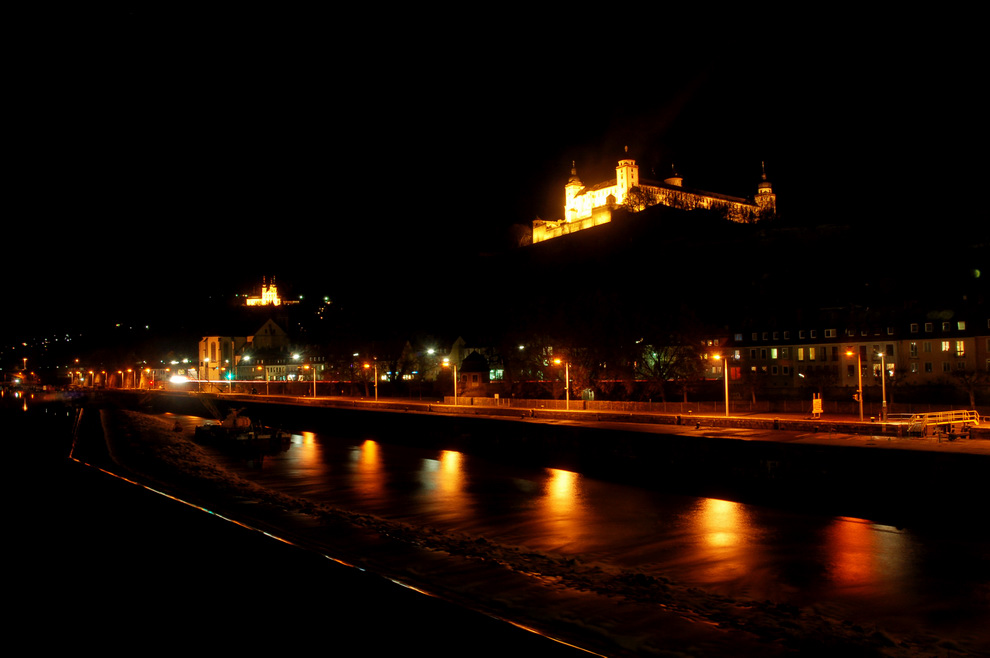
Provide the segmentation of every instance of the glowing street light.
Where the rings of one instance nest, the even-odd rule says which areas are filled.
[[[456,365],[450,362],[449,358],[445,357],[442,363],[442,367],[453,367],[453,379],[454,399],[454,403],[455,407],[458,404],[457,399],[457,370]]]
[[[886,379],[885,354],[882,350],[878,354],[881,359],[881,373],[882,395],[882,399],[881,422],[886,422],[887,414],[887,410],[886,389],[885,385]]]
[[[304,370],[312,370],[313,378],[313,396],[315,401],[316,395],[316,379],[317,375],[315,366],[310,367],[312,366],[309,364],[304,365]]]
[[[375,394],[375,401],[378,402],[378,381],[377,360],[374,363],[374,374],[375,380],[374,384]],[[367,369],[371,368],[371,364],[365,363],[363,367]],[[314,392],[315,390],[315,379],[314,381]],[[315,392],[314,395],[315,398]]]
[[[729,395],[728,372],[728,358],[723,358],[721,354],[715,354],[713,359],[719,360],[723,360],[724,387],[725,403],[725,416],[729,418]]]
[[[565,361],[565,410],[569,410],[569,363]],[[561,364],[561,358],[556,358],[553,362],[557,365]]]
[[[864,419],[863,402],[862,375],[862,356],[860,351],[856,349],[857,362],[858,384],[857,397],[859,405],[859,419],[861,423]],[[853,352],[852,348],[851,348],[845,352],[847,356],[852,356]]]

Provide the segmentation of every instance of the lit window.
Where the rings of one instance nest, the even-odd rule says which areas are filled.
[[[958,321],[957,324],[957,329],[961,331],[963,331],[966,329],[966,325],[965,321]]]
[[[941,342],[941,351],[944,352],[949,352],[951,348],[950,345],[951,345],[950,341],[946,340],[942,341]]]
[[[965,357],[965,344],[963,340],[958,340],[955,342],[956,348],[956,357]]]

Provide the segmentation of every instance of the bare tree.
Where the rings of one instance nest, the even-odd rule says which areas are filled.
[[[639,212],[650,206],[657,205],[660,201],[660,197],[657,191],[653,188],[646,188],[638,186],[634,186],[629,189],[624,202],[623,206],[631,212]]]
[[[987,385],[990,380],[990,373],[978,370],[963,369],[952,372],[954,384],[968,394],[970,408],[976,409],[976,394],[979,389]]]
[[[665,383],[671,381],[680,383],[685,398],[688,383],[698,378],[701,372],[701,360],[697,349],[693,344],[672,336],[662,343],[644,344],[635,366],[636,377],[647,381],[647,389],[651,396],[658,393],[662,401],[666,402]]]

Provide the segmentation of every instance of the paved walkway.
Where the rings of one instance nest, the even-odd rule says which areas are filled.
[[[255,403],[273,403],[308,406],[319,406],[474,416],[527,422],[579,424],[583,426],[662,434],[691,435],[757,441],[768,441],[900,450],[917,450],[990,455],[990,439],[955,438],[951,439],[943,433],[926,437],[898,436],[898,423],[892,421],[887,423],[859,421],[858,415],[825,414],[816,419],[805,413],[772,413],[756,412],[726,416],[722,414],[680,414],[626,411],[544,409],[532,407],[445,404],[439,401],[401,398],[371,398],[267,396],[220,396],[234,397]],[[781,429],[773,429],[773,420],[779,421]],[[673,422],[679,417],[681,424]]]

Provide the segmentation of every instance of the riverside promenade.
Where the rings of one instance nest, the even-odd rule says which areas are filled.
[[[405,398],[365,398],[215,394],[205,397],[214,400],[225,408],[243,405],[250,409],[272,405],[302,409],[314,408],[420,414],[513,420],[529,424],[547,424],[693,437],[714,437],[752,441],[872,448],[882,450],[916,450],[944,453],[990,455],[990,416],[970,431],[950,431],[946,428],[931,429],[926,436],[911,435],[904,419],[891,417],[888,423],[867,417],[862,421],[854,414],[826,413],[817,418],[801,412],[750,412],[726,414],[703,411],[683,413],[597,409],[564,408],[565,402],[560,400],[505,401],[501,404],[478,404],[471,398],[432,400]],[[199,399],[204,397],[180,393],[164,395],[177,399]],[[580,401],[573,401],[574,407],[580,407]]]
[[[955,513],[966,513],[982,494],[982,483],[990,469],[990,441],[982,425],[964,435],[959,430],[911,436],[904,422],[859,422],[858,418],[827,416],[812,419],[806,414],[760,414],[728,416],[715,414],[668,414],[619,410],[564,410],[564,401],[538,401],[543,407],[511,405],[453,403],[452,397],[442,401],[324,397],[146,392],[122,396],[153,411],[221,418],[230,410],[237,410],[257,422],[291,431],[303,429],[323,433],[356,435],[438,449],[457,450],[496,460],[576,471],[594,477],[689,494],[891,521],[923,520]]]

